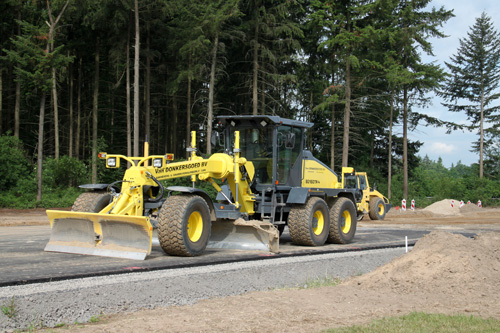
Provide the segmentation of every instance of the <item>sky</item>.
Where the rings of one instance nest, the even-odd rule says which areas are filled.
[[[433,0],[430,7],[438,8],[443,7],[449,10],[453,9],[454,17],[448,20],[441,29],[448,38],[432,39],[434,57],[425,56],[421,58],[426,62],[434,61],[447,69],[444,62],[450,62],[450,57],[458,52],[459,40],[467,38],[467,34],[480,16],[483,11],[489,16],[496,30],[500,32],[500,2],[496,0],[447,0]],[[418,155],[422,157],[427,156],[432,160],[436,161],[441,157],[444,166],[448,168],[452,165],[456,165],[458,161],[466,165],[479,162],[479,154],[471,152],[473,142],[477,141],[479,137],[477,133],[456,131],[446,135],[446,127],[439,128],[419,126],[415,131],[409,133],[409,139],[413,141],[417,140],[424,143]],[[432,95],[432,104],[424,109],[413,107],[414,111],[427,114],[440,119],[459,123],[468,124],[467,120],[464,114],[449,111],[441,105],[442,100],[436,96]],[[402,127],[398,130],[402,132]]]

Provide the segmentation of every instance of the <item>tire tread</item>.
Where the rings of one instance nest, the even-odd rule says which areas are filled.
[[[323,245],[321,244],[317,244],[311,235],[310,224],[310,216],[313,209],[317,202],[321,201],[325,202],[321,198],[317,197],[310,197],[307,201],[305,205],[297,205],[293,206],[289,214],[288,221],[289,232],[292,239],[292,242],[298,245],[313,246]],[[327,231],[330,225],[326,223],[325,227]],[[327,208],[326,213],[327,215],[329,212]],[[326,215],[325,218],[329,218]]]
[[[158,236],[161,247],[168,255],[183,256],[187,257],[199,255],[200,253],[191,251],[186,245],[183,236],[183,226],[184,214],[192,200],[201,199],[206,207],[207,212],[209,210],[208,206],[203,199],[196,195],[175,195],[169,197],[163,205],[158,217]],[[210,228],[205,231],[210,233]]]

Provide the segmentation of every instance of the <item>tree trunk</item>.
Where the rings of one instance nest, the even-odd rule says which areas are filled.
[[[192,83],[191,76],[190,70],[191,72],[191,55],[189,55],[188,62],[188,69],[189,75],[188,73],[187,90],[187,99],[186,120],[186,131],[187,133],[186,138],[186,142],[185,146],[187,147],[190,146],[190,142],[191,120],[191,92],[192,86],[191,88]],[[189,152],[187,150],[186,152],[186,158],[190,157],[189,156]]]
[[[74,120],[73,99],[74,98],[73,93],[74,85],[73,78],[74,80],[73,73],[73,67],[70,63],[69,68],[69,103],[68,101],[69,107],[69,149],[68,153],[69,157],[73,157],[73,128],[74,128],[73,124]]]
[[[252,108],[253,106],[252,112],[253,116],[258,114],[258,75],[259,65],[258,61],[259,43],[258,37],[259,31],[259,22],[257,18],[254,32],[255,34],[254,39],[253,62],[253,78],[252,93],[253,91],[252,98]]]
[[[145,135],[147,140],[151,141],[150,132],[150,100],[151,70],[150,41],[149,21],[148,20],[147,27],[146,50],[146,62],[145,85]]]
[[[375,130],[373,129],[371,129],[370,134],[371,138],[370,149],[369,166],[370,170],[371,169],[373,168],[374,160],[374,154],[375,136]]]
[[[331,158],[330,167],[333,171],[334,170],[335,162],[335,103],[332,103],[331,118],[332,127],[331,128],[330,147],[330,154]]]
[[[484,170],[483,159],[484,138],[484,90],[483,88],[481,92],[480,113],[480,143],[479,152],[480,156],[479,161],[479,178],[482,179]]]
[[[350,118],[351,106],[351,84],[350,65],[350,61],[347,59],[346,64],[345,97],[344,123],[343,143],[342,162],[342,167],[348,167],[349,142]]]
[[[310,112],[307,114],[306,115],[306,120],[307,122],[311,122],[311,118],[312,112],[314,106],[313,101],[313,93],[311,89],[310,94],[310,99],[309,104],[310,104],[309,108]],[[309,150],[313,153],[313,139],[312,141],[313,135],[313,131],[307,131],[307,135],[308,149]]]
[[[212,60],[210,76],[209,91],[209,99],[208,112],[207,123],[206,152],[209,156],[211,153],[211,144],[210,140],[212,131],[213,113],[214,95],[215,75],[217,58],[218,40],[218,33],[215,34],[214,44],[212,52]]]
[[[130,103],[131,99],[130,82],[130,26],[129,26],[127,38],[126,53],[126,123],[127,129],[126,127],[127,145],[127,156],[132,156],[132,145],[131,112],[131,108]]]
[[[93,101],[92,124],[92,179],[92,183],[97,183],[97,155],[98,125],[98,107],[99,85],[99,61],[100,53],[99,36],[96,41],[95,66],[94,86],[93,95]]]
[[[178,147],[177,142],[177,131],[178,111],[178,103],[176,94],[175,93],[172,97],[172,110],[173,108],[172,121],[171,140],[172,150],[171,150],[176,156]]]
[[[330,166],[332,170],[334,170],[335,162],[335,110],[335,102],[332,102],[331,117],[331,125],[332,123],[330,142],[330,153],[331,159]],[[335,87],[335,77],[334,66],[332,66],[332,87]],[[334,91],[332,88],[332,95]]]
[[[80,146],[81,124],[81,97],[82,75],[82,59],[80,58],[78,71],[77,94],[77,119],[76,130],[75,151],[75,156],[80,159]]]
[[[58,107],[56,77],[56,71],[55,67],[52,67],[52,92],[53,104],[54,120],[54,124],[55,152],[55,158],[58,159],[59,157],[59,130]],[[50,21],[48,38],[47,51],[49,54],[54,52],[54,42],[56,34],[56,28],[59,21],[68,5],[70,0],[67,0],[63,7],[61,11],[55,20],[53,18],[51,8],[48,0],[46,0],[48,16]]]
[[[0,135],[2,135],[2,122],[3,104],[3,68],[0,68]],[[0,53],[1,55],[1,51]]]
[[[21,85],[20,80],[17,80],[16,84],[15,93],[15,97],[14,118],[14,136],[19,139],[20,132],[19,134],[20,126],[20,113]],[[20,24],[17,24],[17,35],[20,36],[21,34],[21,29]],[[19,9],[18,16],[19,17],[17,17],[20,22],[21,18],[21,12]]]
[[[21,85],[19,81],[17,83],[16,81],[15,97],[14,118],[14,136],[19,139],[20,123],[20,109],[21,89]]]
[[[56,70],[54,66],[52,69],[52,92],[53,104],[54,126],[54,133],[55,155],[55,159],[59,159],[59,127],[58,106],[57,89]]]
[[[139,71],[140,41],[139,18],[138,0],[134,0],[135,28],[135,44],[134,71],[134,127],[133,152],[134,156],[139,156],[139,92]]]
[[[265,87],[265,83],[263,79],[261,82],[261,96],[260,100],[261,110],[261,114],[266,114],[266,104]],[[285,101],[286,96],[286,94],[283,98],[282,103],[284,105],[286,105],[286,99]]]
[[[406,199],[408,198],[408,160],[407,133],[408,109],[408,89],[405,85],[403,92],[404,93],[403,100],[404,105],[403,118],[403,198]]]
[[[42,172],[43,162],[44,128],[45,106],[46,95],[43,91],[40,102],[39,122],[38,129],[38,142],[37,165],[37,201],[42,201]]]
[[[390,111],[389,129],[388,152],[388,197],[390,200],[391,196],[391,191],[392,169],[392,134],[393,122],[394,100],[394,92],[391,92]]]

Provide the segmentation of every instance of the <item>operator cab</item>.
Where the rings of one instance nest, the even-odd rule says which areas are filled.
[[[286,119],[276,116],[221,116],[217,118],[226,130],[224,134],[226,152],[232,155],[234,148],[234,131],[240,131],[240,156],[252,162],[255,168],[254,184],[258,192],[263,187],[268,187],[272,185],[293,186],[299,186],[301,179],[300,169],[301,169],[300,157],[305,147],[305,130],[313,126],[311,123]]]

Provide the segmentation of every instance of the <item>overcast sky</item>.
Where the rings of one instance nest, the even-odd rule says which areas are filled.
[[[435,57],[423,57],[425,62],[435,61],[445,68],[444,60],[448,62],[451,56],[457,53],[460,38],[464,39],[483,11],[491,18],[496,30],[500,32],[500,2],[496,0],[447,0],[435,0],[430,5],[439,9],[442,5],[448,10],[453,9],[454,17],[444,24],[442,31],[449,37],[432,41]],[[427,155],[432,160],[437,161],[440,156],[445,166],[449,167],[459,161],[466,165],[479,162],[479,154],[470,152],[472,143],[480,138],[476,133],[457,131],[447,135],[445,128],[421,127],[409,134],[409,139],[418,140],[424,143],[418,155],[423,156]],[[433,97],[432,105],[425,109],[413,109],[419,112],[425,113],[444,120],[467,123],[465,115],[449,111],[441,105],[441,98]],[[399,132],[402,132],[402,128],[398,128]]]

